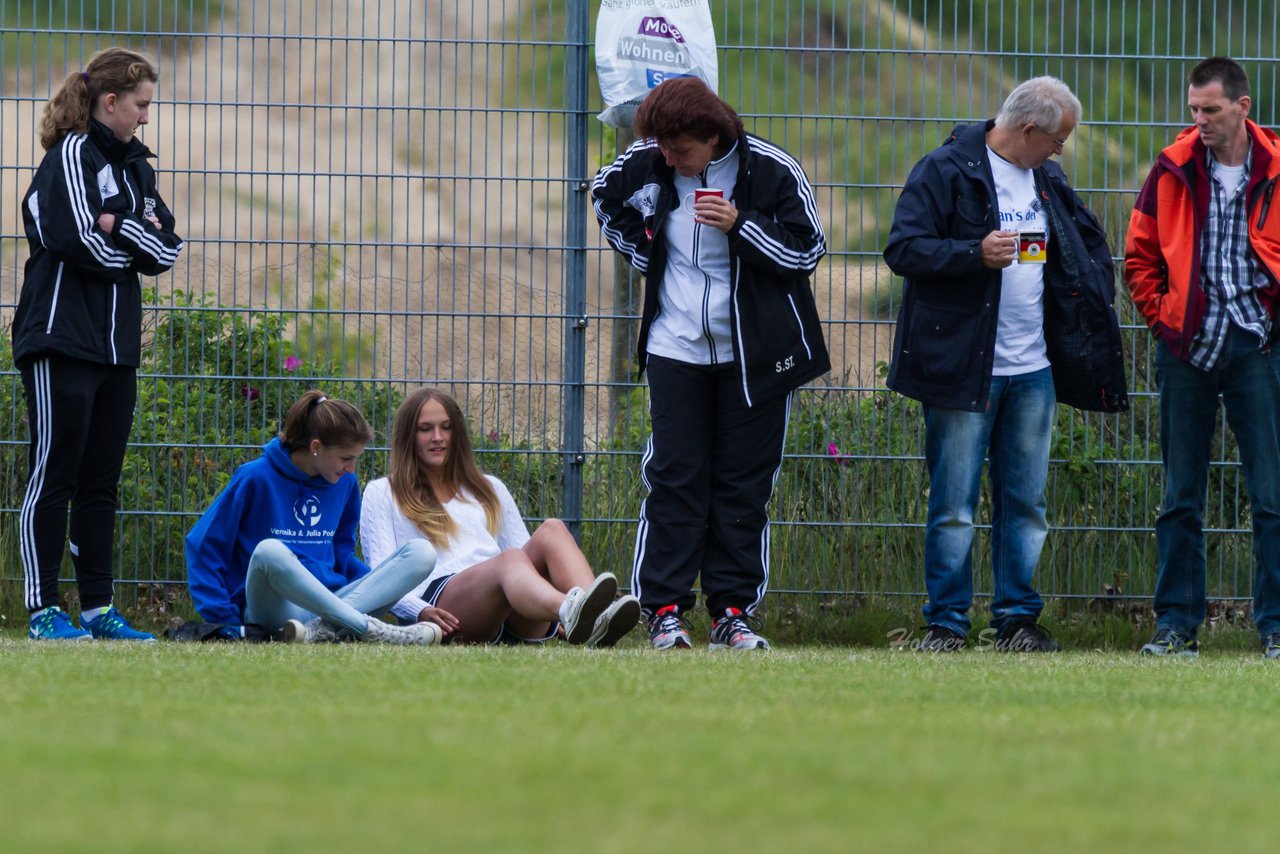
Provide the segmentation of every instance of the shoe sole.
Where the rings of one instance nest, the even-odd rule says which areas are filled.
[[[305,642],[306,629],[303,623],[295,619],[288,619],[281,628],[279,634],[280,641],[287,643],[300,643]]]
[[[1199,650],[1183,650],[1173,651],[1160,647],[1156,647],[1148,644],[1143,646],[1139,651],[1141,655],[1160,657],[1186,657],[1195,658],[1199,656]]]
[[[78,642],[91,641],[95,639],[89,634],[61,637],[53,637],[38,635],[34,635],[28,634],[28,639],[35,641],[49,641]]]
[[[709,650],[751,651],[771,651],[771,645],[765,640],[761,640],[750,646],[742,646],[736,647],[730,644],[709,643]]]
[[[617,579],[610,573],[601,573],[588,590],[581,606],[572,633],[566,629],[566,641],[573,645],[582,645],[589,639],[594,629],[596,621],[615,599],[617,591]]]
[[[608,618],[600,636],[589,638],[586,645],[597,648],[607,648],[612,647],[638,624],[641,616],[641,607],[639,601],[633,596],[627,596],[609,606],[604,613]]]

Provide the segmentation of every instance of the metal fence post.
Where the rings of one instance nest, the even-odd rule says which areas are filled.
[[[565,328],[562,435],[563,484],[562,517],[575,536],[579,535],[583,511],[583,467],[585,460],[584,438],[587,316],[586,311],[586,195],[589,185],[586,171],[588,120],[587,106],[589,62],[589,3],[585,0],[571,0],[567,7],[566,90],[566,172],[565,227]]]

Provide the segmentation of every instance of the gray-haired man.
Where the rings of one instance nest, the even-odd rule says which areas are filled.
[[[928,630],[919,648],[934,651],[962,649],[971,626],[973,526],[983,462],[988,456],[992,491],[991,550],[994,579],[992,621],[998,650],[1055,651],[1059,647],[1037,621],[1044,604],[1031,582],[1047,532],[1045,489],[1056,400],[1083,409],[1114,411],[1127,406],[1118,324],[1113,308],[1114,272],[1102,227],[1069,186],[1064,172],[1049,158],[1060,153],[1081,117],[1081,105],[1064,82],[1041,76],[1016,86],[993,121],[957,127],[947,141],[914,166],[899,200],[884,257],[892,270],[906,279],[888,387],[922,402],[926,429],[926,460],[931,484],[924,550]]]

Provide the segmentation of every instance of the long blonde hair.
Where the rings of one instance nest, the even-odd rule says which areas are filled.
[[[45,106],[40,126],[40,143],[45,150],[50,150],[70,133],[87,133],[95,99],[101,94],[108,93],[119,95],[135,91],[143,81],[158,82],[158,73],[150,60],[141,54],[120,47],[111,47],[96,53],[82,71],[71,72]]]
[[[458,404],[448,395],[434,388],[422,388],[407,397],[398,408],[393,419],[390,454],[390,482],[392,493],[401,511],[437,549],[446,547],[457,530],[456,524],[439,500],[417,453],[416,438],[419,414],[424,404],[433,399],[441,403],[450,422],[451,439],[442,470],[442,486],[453,494],[464,488],[484,508],[488,532],[496,535],[500,528],[501,509],[496,493],[476,463],[464,416]]]

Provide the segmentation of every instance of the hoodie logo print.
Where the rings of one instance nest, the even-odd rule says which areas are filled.
[[[294,516],[300,525],[307,527],[313,527],[319,524],[321,516],[320,502],[315,495],[300,497],[295,503],[293,507]]]

